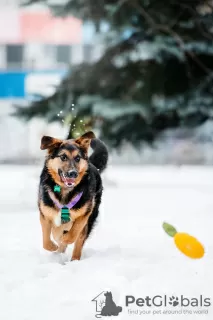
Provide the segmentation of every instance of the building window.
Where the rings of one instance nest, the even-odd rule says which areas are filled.
[[[72,62],[71,60],[72,65],[78,65],[82,63],[83,63],[84,58],[84,54],[83,45],[79,45],[80,44],[76,45],[72,45],[71,49],[72,55]]]
[[[10,67],[16,67],[20,68],[22,67],[23,59],[23,45],[7,45],[6,48],[6,56],[7,66]]]
[[[6,46],[4,45],[0,45],[0,69],[5,69],[7,68],[6,57]]]
[[[42,51],[43,55],[43,59],[45,60],[47,65],[50,67],[55,67],[56,63],[56,46],[54,45],[45,44],[42,49],[43,49]]]
[[[58,45],[56,51],[56,58],[58,63],[70,64],[71,62],[71,47],[68,45]]]
[[[91,45],[84,45],[84,62],[87,63],[91,63],[93,60],[93,46]]]

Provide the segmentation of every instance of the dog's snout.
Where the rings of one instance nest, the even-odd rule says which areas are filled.
[[[76,170],[72,170],[68,172],[67,171],[67,176],[70,178],[77,178],[78,174]]]

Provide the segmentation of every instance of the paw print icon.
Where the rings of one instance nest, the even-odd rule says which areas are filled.
[[[179,303],[179,302],[177,297],[172,296],[172,297],[169,298],[169,304],[175,307],[180,304]]]

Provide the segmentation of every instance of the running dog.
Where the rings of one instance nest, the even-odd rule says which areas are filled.
[[[89,131],[77,139],[61,140],[47,136],[43,136],[41,140],[41,150],[47,150],[47,154],[40,177],[38,204],[43,237],[43,248],[49,251],[65,252],[68,244],[74,243],[74,247],[72,256],[72,260],[80,260],[84,243],[89,236],[93,228],[99,213],[99,208],[101,201],[103,188],[100,174],[106,167],[108,159],[108,152],[104,143],[100,140],[95,138],[94,132]],[[93,150],[92,156],[88,157],[88,151],[90,144]],[[51,240],[51,233],[53,237],[56,243]]]

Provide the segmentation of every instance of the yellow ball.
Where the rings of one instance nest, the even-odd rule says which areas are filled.
[[[177,232],[174,236],[174,240],[175,244],[180,251],[187,256],[194,259],[199,259],[203,257],[205,252],[203,245],[194,237],[186,233],[181,233]]]

